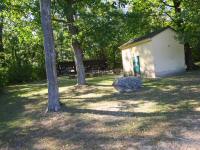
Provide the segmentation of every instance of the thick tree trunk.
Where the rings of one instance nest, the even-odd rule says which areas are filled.
[[[84,85],[86,84],[85,75],[85,70],[83,62],[83,51],[81,47],[81,43],[78,41],[77,36],[79,31],[78,30],[77,26],[75,26],[74,21],[75,21],[74,18],[76,15],[75,11],[73,10],[73,6],[72,6],[74,2],[73,0],[68,0],[67,3],[68,6],[70,10],[67,15],[67,18],[69,31],[72,37],[72,46],[74,50],[74,54],[76,67],[77,75],[77,84],[80,85]]]
[[[196,67],[193,62],[192,54],[192,50],[189,44],[190,43],[186,43],[184,44],[185,54],[185,61],[187,68],[187,70],[194,70]]]
[[[184,43],[185,57],[185,63],[187,67],[187,70],[194,70],[195,68],[195,64],[193,62],[192,54],[192,50],[189,43],[187,42]],[[173,0],[175,11],[176,15],[179,16],[179,20],[178,18],[177,23],[178,28],[180,28],[182,32],[184,32],[184,28],[182,24],[183,22],[184,21],[180,18],[180,14],[182,10],[181,9],[181,0]]]
[[[192,50],[189,43],[187,42],[186,41],[184,45],[185,55],[185,63],[187,67],[188,72],[190,70],[194,70],[195,69],[195,65],[193,61],[192,54]]]
[[[51,4],[51,0],[40,0],[41,18],[42,26],[44,34],[44,40],[45,58],[46,72],[47,76],[48,88],[48,106],[47,110],[50,111],[58,111],[60,108],[59,97],[58,86],[56,68],[56,58],[54,41],[52,25],[51,24],[51,15],[50,10]]]
[[[76,40],[75,39],[72,43],[73,48],[74,50],[75,60],[77,75],[77,84],[80,85],[84,85],[86,84],[85,77],[85,70],[83,62],[83,57],[82,50],[78,41]]]

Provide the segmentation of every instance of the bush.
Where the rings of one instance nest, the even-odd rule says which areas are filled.
[[[194,62],[199,62],[200,60],[200,50],[193,50],[192,53],[192,55]]]
[[[12,84],[18,83],[34,81],[44,79],[46,76],[45,72],[45,68],[42,66],[37,67],[30,64],[25,64],[21,65],[14,63],[10,65],[7,72],[8,82]]]
[[[0,71],[0,90],[1,92],[7,83],[7,70],[5,68],[1,68]]]
[[[46,78],[46,73],[45,66],[43,65],[41,65],[33,68],[33,72],[32,75],[34,80],[42,80]]]
[[[32,70],[32,65],[28,64],[20,65],[16,64],[12,64],[8,69],[8,79],[9,83],[18,83],[31,81],[33,80],[32,76],[33,68]]]

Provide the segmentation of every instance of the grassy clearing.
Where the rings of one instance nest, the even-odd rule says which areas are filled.
[[[79,88],[74,86],[75,80],[70,79],[63,77],[59,79],[60,87],[60,94],[61,100],[64,104],[61,112],[52,114],[44,114],[47,98],[47,90],[45,82],[9,86],[5,92],[0,95],[0,149],[129,149],[127,148],[137,149],[198,149],[200,145],[200,78],[200,71],[189,73],[180,76],[172,77],[154,80],[144,80],[144,86],[140,91],[133,93],[129,93],[119,94],[112,86],[112,82],[116,76],[107,76],[91,78],[86,79],[90,85]]]

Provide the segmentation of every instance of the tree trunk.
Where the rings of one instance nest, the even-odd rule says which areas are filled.
[[[115,68],[116,70],[117,65],[116,67],[117,63],[116,65],[116,52],[117,48],[114,48],[113,51],[112,56],[113,54],[113,67],[112,65],[114,71]]]
[[[58,111],[60,108],[59,97],[58,86],[56,68],[56,58],[54,41],[52,25],[51,24],[51,14],[50,10],[51,4],[51,0],[40,0],[41,18],[42,25],[44,36],[44,40],[45,58],[46,72],[47,76],[48,88],[48,106],[47,111]]]
[[[80,85],[84,85],[86,84],[85,77],[85,70],[83,62],[83,57],[82,50],[78,41],[77,40],[73,40],[75,41],[72,41],[72,45],[74,50],[75,60],[77,75],[77,84]]]
[[[184,45],[185,55],[185,63],[187,67],[187,70],[194,70],[195,68],[195,64],[193,62],[192,54],[192,50],[190,46],[189,42],[185,41]],[[183,32],[184,32],[184,29],[183,24],[182,26],[183,21],[180,17],[180,14],[182,10],[181,9],[181,0],[173,0],[175,11],[176,15],[180,18],[177,20],[177,25],[179,29]]]
[[[3,23],[4,19],[2,15],[0,17],[0,52],[4,52],[3,39]]]
[[[75,22],[74,18],[76,15],[75,11],[74,11],[72,6],[74,2],[73,0],[68,0],[67,3],[68,7],[70,10],[67,14],[67,18],[69,31],[72,37],[72,46],[74,50],[74,55],[76,67],[77,75],[77,84],[80,85],[84,85],[86,84],[85,75],[85,70],[83,62],[83,51],[81,47],[81,43],[78,41],[77,36],[79,31],[78,30],[77,26],[74,25],[74,20]]]
[[[195,68],[195,66],[193,62],[192,55],[192,50],[189,44],[190,43],[186,43],[184,44],[185,56],[185,61],[187,68],[187,70],[194,70]]]
[[[4,19],[2,14],[0,16],[0,67],[4,67],[5,65],[5,56],[4,52],[3,39],[3,23]],[[3,12],[0,12],[1,13]]]
[[[189,43],[187,41],[184,45],[185,55],[185,60],[187,68],[187,70],[194,70],[195,69],[195,65],[193,61],[192,54],[192,50]]]

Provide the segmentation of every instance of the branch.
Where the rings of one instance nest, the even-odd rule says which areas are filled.
[[[160,1],[166,6],[175,8],[174,7],[176,6],[172,5],[171,5],[166,2],[162,0]]]
[[[53,21],[60,22],[67,24],[71,24],[72,23],[65,21],[67,20],[60,19],[52,18]]]
[[[166,12],[165,13],[172,21],[176,23],[176,19],[175,21],[174,19],[171,15]]]

